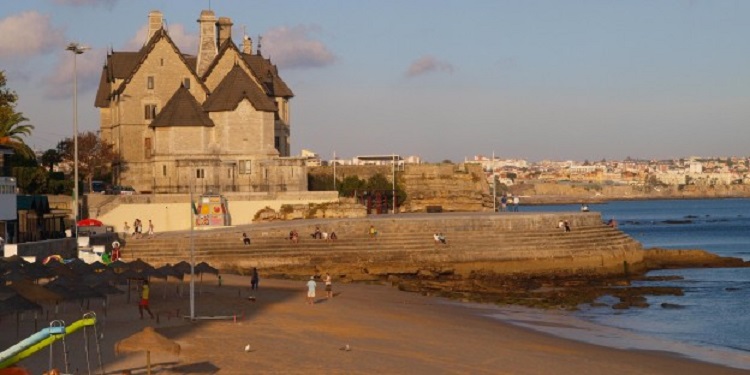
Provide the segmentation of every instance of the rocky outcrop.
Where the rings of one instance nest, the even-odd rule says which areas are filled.
[[[486,177],[480,165],[476,164],[426,164],[424,165],[407,165],[404,171],[399,175],[407,195],[407,199],[401,209],[405,212],[426,212],[428,207],[440,207],[441,211],[454,212],[472,212],[491,210],[493,206]]]
[[[745,262],[741,258],[723,257],[717,255],[703,250],[691,249],[684,250],[676,249],[672,249],[652,248],[645,251],[643,260],[644,264],[647,269],[693,268],[714,268],[737,267],[746,267],[750,266],[750,262]]]
[[[253,222],[268,222],[282,220],[313,219],[336,218],[362,218],[367,215],[366,208],[362,205],[349,198],[342,198],[337,202],[329,202],[317,204],[313,203],[307,204],[290,204],[282,205],[278,211],[268,207],[260,210],[255,214]]]

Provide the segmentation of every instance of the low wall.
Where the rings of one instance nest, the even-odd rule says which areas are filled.
[[[116,232],[120,233],[124,231],[124,225],[126,221],[132,233],[133,221],[137,218],[143,222],[145,234],[148,228],[148,220],[152,221],[156,232],[189,230],[191,223],[191,214],[190,195],[184,194],[170,194],[166,195],[147,195],[117,196],[114,200],[109,196],[90,196],[90,210],[91,217],[100,220],[106,225],[113,226]],[[228,202],[228,209],[232,226],[251,224],[256,213],[268,206],[278,212],[282,205],[335,202],[338,198],[337,193],[332,191],[321,192],[300,192],[280,193],[271,198],[266,193],[229,193],[224,195]],[[98,215],[95,207],[98,202],[103,202],[109,207],[104,214]],[[195,195],[192,200],[198,201],[199,197]]]
[[[38,261],[50,255],[59,255],[64,258],[72,258],[77,256],[76,241],[74,238],[64,238],[60,239],[54,239],[17,244],[6,244],[4,248],[4,256],[8,257],[16,255],[26,258],[31,257]]]

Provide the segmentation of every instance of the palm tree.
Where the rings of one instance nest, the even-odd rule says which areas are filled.
[[[20,112],[7,111],[7,115],[0,115],[0,146],[4,146],[13,149],[18,155],[30,158],[35,158],[34,153],[28,145],[27,146],[22,137],[25,136],[29,136],[34,128],[34,126],[30,124],[21,124],[28,121]]]

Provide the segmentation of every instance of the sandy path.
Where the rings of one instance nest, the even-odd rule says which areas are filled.
[[[151,324],[164,335],[178,342],[183,349],[179,357],[154,353],[155,373],[164,374],[334,373],[339,374],[407,373],[414,374],[740,374],[748,372],[690,360],[665,353],[619,350],[567,340],[520,328],[483,316],[482,309],[468,308],[439,299],[401,292],[386,286],[356,284],[334,285],[335,299],[325,300],[320,282],[316,305],[305,305],[305,281],[261,280],[261,290],[256,293],[257,303],[247,301],[249,278],[225,274],[222,287],[217,287],[215,279],[206,278],[196,299],[197,315],[242,315],[238,321],[222,320],[191,322],[181,319],[166,319],[166,311],[188,314],[188,298],[176,296],[176,284],[170,282],[166,289],[168,296],[164,298],[165,284],[157,280],[152,283],[152,309],[161,313],[159,321],[138,318],[134,294],[128,306],[124,295],[112,298],[106,319],[99,302],[91,304],[103,323],[104,337],[101,343],[106,372],[119,375],[123,369],[133,369],[133,374],[144,373],[145,355],[140,353],[114,357],[113,344]],[[70,351],[71,372],[87,373],[81,333],[67,339]],[[0,349],[15,343],[15,317],[5,317],[0,323]],[[32,356],[21,364],[35,374],[40,374],[47,366],[50,354],[45,351]],[[33,323],[28,313],[21,325],[21,339],[32,333]],[[69,304],[62,315],[70,322],[81,314]],[[348,343],[351,351],[339,350]],[[244,347],[249,344],[253,350],[245,352]]]

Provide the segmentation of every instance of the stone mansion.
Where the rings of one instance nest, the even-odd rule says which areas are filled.
[[[232,21],[226,17],[216,17],[212,10],[203,10],[198,21],[200,31],[197,57],[182,53],[170,37],[159,10],[148,13],[148,40],[139,51],[109,53],[103,68],[94,104],[100,111],[101,138],[112,146],[117,158],[113,166],[113,182],[118,185],[131,185],[136,191],[159,193],[186,193],[192,185],[197,192],[260,192],[307,191],[307,173],[302,159],[290,157],[290,113],[289,102],[294,94],[281,78],[275,65],[261,55],[259,45],[254,55],[252,40],[244,35],[241,50],[232,40]]]

